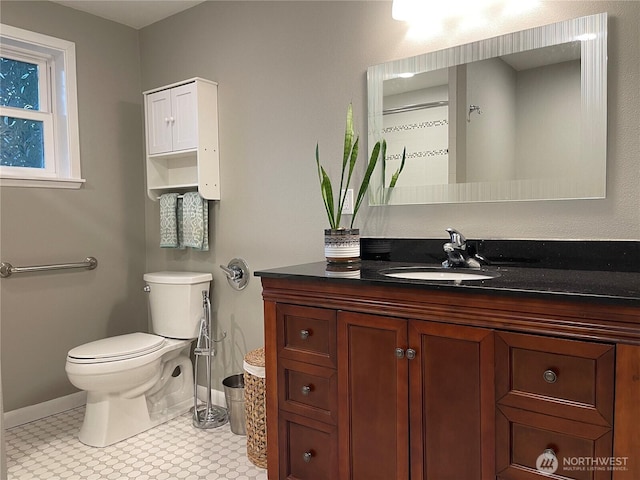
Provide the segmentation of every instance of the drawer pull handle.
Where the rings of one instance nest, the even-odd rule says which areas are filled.
[[[543,374],[543,377],[546,382],[552,384],[556,382],[557,380],[557,375],[554,371],[549,369],[550,370],[546,370]]]
[[[311,386],[309,385],[304,385],[301,389],[301,391],[302,395],[307,396],[310,394],[311,390]]]
[[[302,340],[306,340],[310,335],[310,334],[309,330],[304,329],[300,331],[300,337]]]
[[[303,460],[307,463],[309,463],[311,460],[313,455],[311,451],[308,451],[303,454]]]

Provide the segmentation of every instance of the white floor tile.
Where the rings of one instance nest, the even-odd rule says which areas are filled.
[[[133,437],[104,448],[88,447],[76,438],[84,417],[84,406],[43,419],[9,429],[5,433],[7,452],[8,480],[124,480],[128,479],[145,480],[220,480],[224,479],[247,480],[267,480],[266,471],[253,465],[246,456],[246,437],[232,433],[228,424],[219,428],[202,430],[193,427],[190,414],[186,414]]]

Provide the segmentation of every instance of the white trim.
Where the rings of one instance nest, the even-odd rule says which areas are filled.
[[[0,36],[3,44],[32,51],[50,57],[50,71],[42,74],[48,74],[51,90],[48,105],[53,117],[53,130],[55,154],[54,166],[56,174],[54,178],[43,178],[34,183],[33,175],[26,175],[21,182],[0,170],[0,175],[5,176],[0,182],[0,186],[14,186],[68,188],[78,188],[82,185],[79,138],[75,44],[72,42],[7,25],[0,24]],[[45,165],[49,165],[49,160],[45,159]],[[69,187],[69,182],[73,182],[74,186]]]
[[[210,84],[218,86],[218,83],[216,82],[199,77],[194,77],[189,79],[160,87],[154,88],[143,92],[143,95],[146,95],[160,91],[166,90],[187,84],[196,82],[196,81]]]
[[[86,392],[82,391],[38,404],[10,411],[4,413],[4,428],[7,429],[17,426],[35,421],[52,415],[66,411],[86,404]]]
[[[212,404],[219,406],[226,408],[226,401],[224,392],[219,390],[211,389],[212,399]],[[198,384],[197,389],[197,395],[200,402],[206,402],[206,387]]]
[[[11,428],[28,423],[78,407],[86,405],[87,391],[81,391],[69,395],[41,403],[6,412],[3,417],[5,430]],[[212,404],[226,408],[226,402],[224,392],[218,390],[212,389]],[[203,402],[206,401],[206,387],[198,385],[197,390],[199,400]]]
[[[0,44],[0,52],[4,58],[8,58],[19,62],[32,64],[38,66],[38,108],[32,110],[46,113],[51,112],[51,103],[49,87],[50,79],[50,71],[49,67],[52,61],[52,55],[34,51],[33,49],[30,50],[13,45],[4,44]]]
[[[0,187],[26,187],[31,188],[35,187],[46,188],[69,189],[79,189],[86,180],[82,179],[45,178],[44,177],[38,178],[33,177],[31,178],[24,177],[16,178],[11,178],[6,176],[0,179]]]

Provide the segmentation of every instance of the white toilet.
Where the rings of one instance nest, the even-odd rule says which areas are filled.
[[[183,272],[159,272],[144,274],[148,292],[153,334],[135,333],[108,338],[81,345],[69,351],[65,368],[69,379],[74,386],[87,392],[87,403],[84,421],[79,433],[79,441],[90,446],[104,447],[130,437],[184,413],[194,404],[193,366],[190,357],[191,342],[198,336],[203,312],[203,290],[208,293],[212,277],[211,273]]]

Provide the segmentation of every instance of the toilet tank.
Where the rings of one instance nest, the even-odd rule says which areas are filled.
[[[153,333],[165,337],[180,339],[189,339],[198,338],[200,322],[203,317],[203,291],[209,292],[212,273],[190,272],[182,272],[162,271],[164,272],[146,273],[143,277],[148,287],[150,312]]]

